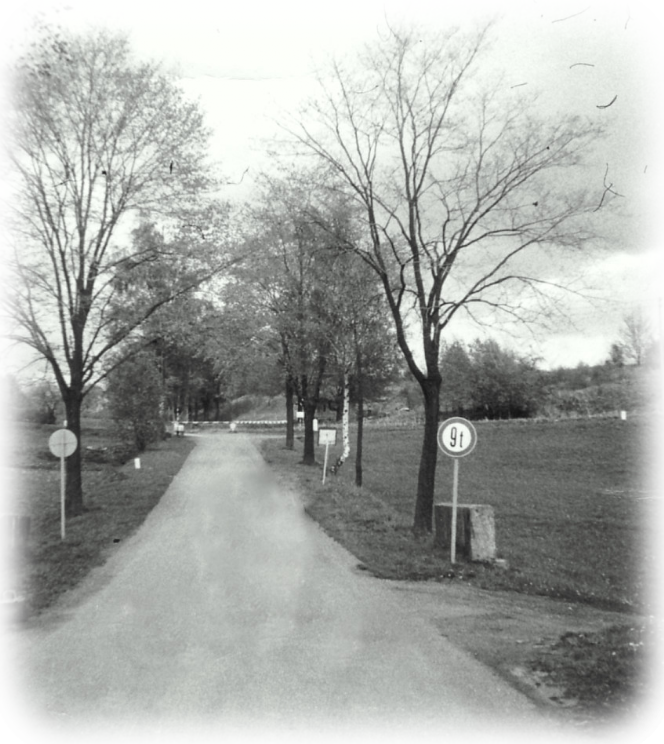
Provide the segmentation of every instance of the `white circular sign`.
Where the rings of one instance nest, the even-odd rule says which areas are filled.
[[[461,457],[469,454],[475,447],[477,440],[477,436],[475,428],[468,420],[458,417],[453,417],[443,422],[439,428],[438,435],[438,442],[439,446],[444,453],[452,457]]]
[[[77,439],[74,433],[67,429],[61,429],[54,432],[49,439],[49,447],[52,454],[60,458],[67,457],[75,451],[77,446]]]

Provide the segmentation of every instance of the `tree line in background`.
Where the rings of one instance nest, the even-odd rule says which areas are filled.
[[[28,383],[21,384],[14,375],[2,377],[2,387],[5,397],[4,412],[8,419],[42,424],[53,425],[64,418],[64,413],[61,395],[55,384],[47,377]]]
[[[441,394],[441,410],[445,416],[462,416],[473,418],[500,419],[530,417],[536,413],[540,389],[540,375],[534,361],[519,356],[514,352],[503,349],[495,340],[475,340],[467,346],[457,341],[446,346],[441,355],[441,373],[446,382]]]

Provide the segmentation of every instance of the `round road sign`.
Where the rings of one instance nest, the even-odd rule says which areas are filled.
[[[437,437],[439,446],[443,452],[449,456],[457,458],[468,455],[475,447],[477,440],[477,436],[475,428],[468,420],[458,417],[453,417],[443,422],[439,428]]]
[[[77,439],[74,433],[67,429],[61,429],[54,432],[49,439],[49,446],[51,453],[57,457],[62,458],[67,457],[75,451],[77,446]]]

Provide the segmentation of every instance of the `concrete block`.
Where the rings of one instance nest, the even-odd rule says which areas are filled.
[[[0,553],[4,554],[8,554],[17,548],[27,547],[28,541],[30,537],[30,517],[25,517],[14,514],[0,514]]]
[[[464,504],[457,504],[456,555],[474,561],[493,561],[496,557],[495,524],[493,507],[489,505]],[[452,514],[452,503],[441,503],[434,505],[435,544],[449,551],[450,547]]]

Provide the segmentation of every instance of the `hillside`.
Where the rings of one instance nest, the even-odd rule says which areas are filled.
[[[659,370],[636,366],[614,367],[600,364],[594,367],[580,365],[575,368],[540,371],[535,392],[534,416],[548,418],[607,415],[624,410],[631,413],[653,410],[657,405],[656,388]],[[365,411],[370,418],[393,419],[415,418],[422,410],[422,401],[419,386],[414,380],[404,378],[387,386],[382,396],[365,401]],[[281,396],[246,395],[231,402],[222,410],[222,419],[268,421],[283,421],[286,417],[285,398]],[[336,413],[323,404],[317,416],[321,421],[335,421]],[[461,413],[471,418],[484,418],[465,411]],[[444,411],[444,393],[441,397],[441,409],[444,414],[452,412]]]
[[[542,372],[543,388],[544,393],[540,407],[540,413],[545,416],[568,415],[600,415],[623,410],[630,412],[645,412],[657,407],[659,370],[641,366],[623,366],[599,365],[592,367],[580,365],[572,369],[561,369]]]

